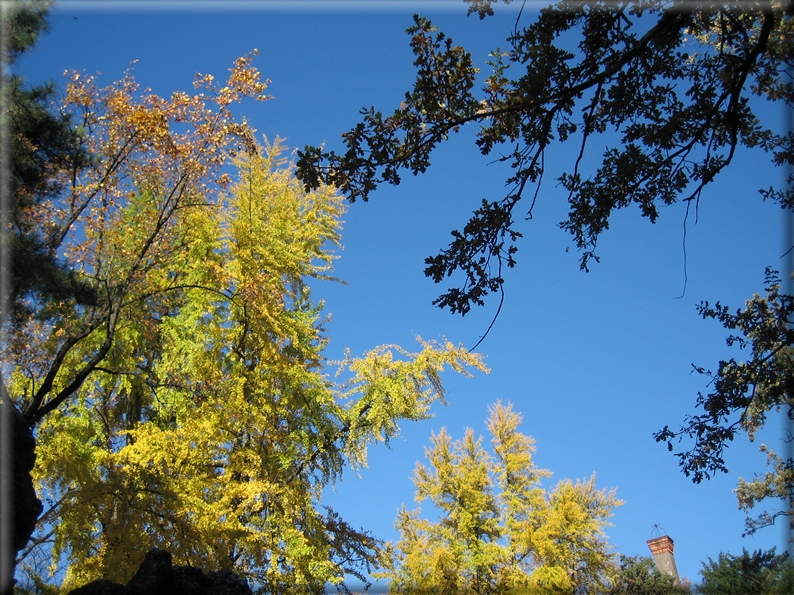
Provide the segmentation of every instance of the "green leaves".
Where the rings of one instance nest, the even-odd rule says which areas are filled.
[[[691,592],[687,585],[675,585],[675,580],[673,576],[660,572],[653,560],[647,557],[621,555],[619,564],[620,568],[609,591],[607,591],[608,595],[685,595]]]
[[[767,551],[758,550],[751,553],[745,549],[741,556],[721,553],[716,561],[709,558],[700,572],[703,578],[702,583],[697,590],[705,595],[767,595],[782,594],[790,591],[792,570],[791,563],[786,554],[775,555],[774,549]]]

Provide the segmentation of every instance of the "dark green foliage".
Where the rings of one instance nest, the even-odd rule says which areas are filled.
[[[426,275],[439,282],[456,272],[464,273],[462,283],[445,291],[434,303],[463,315],[503,285],[502,268],[516,265],[517,218],[530,217],[545,169],[544,152],[553,142],[575,141],[580,155],[558,179],[568,192],[569,214],[560,226],[569,232],[582,253],[581,268],[586,270],[591,260],[597,261],[596,244],[615,210],[634,205],[652,222],[659,216],[659,207],[678,201],[697,206],[704,188],[732,161],[738,146],[761,147],[778,165],[794,161],[794,134],[780,134],[762,126],[749,101],[751,95],[794,106],[794,88],[784,71],[794,66],[790,15],[785,15],[782,2],[719,4],[689,1],[651,1],[618,4],[611,2],[563,2],[541,11],[536,21],[508,36],[509,50],[492,53],[492,71],[477,92],[471,55],[419,16],[408,31],[416,58],[417,80],[399,108],[387,116],[373,108],[363,110],[363,121],[342,137],[347,151],[339,154],[308,146],[299,154],[298,175],[309,188],[323,180],[337,185],[351,200],[366,200],[380,183],[399,184],[402,171],[418,174],[428,169],[433,149],[464,125],[475,122],[479,127],[477,145],[484,155],[498,154],[497,160],[511,164],[507,194],[494,200],[486,199],[446,249],[426,260]],[[587,143],[610,141],[595,172],[585,172],[581,166]],[[787,209],[794,203],[793,191],[770,188],[763,193]],[[468,0],[470,12],[482,18],[493,13],[491,0]],[[614,134],[611,140],[595,139],[606,131]],[[528,191],[530,203],[516,210]]]
[[[33,0],[25,3],[17,3],[18,7],[10,11],[8,38],[8,59],[11,64],[15,62],[17,57],[34,46],[40,34],[47,30],[46,15],[54,0]]]
[[[674,578],[660,572],[651,558],[638,556],[620,556],[620,571],[607,595],[682,595],[690,592],[686,586],[674,584]]]
[[[741,556],[720,553],[717,562],[709,558],[700,572],[703,578],[702,584],[698,588],[698,592],[704,595],[773,595],[790,593],[792,564],[788,559],[787,554],[775,555],[775,548],[768,551],[758,550],[750,554],[745,548]]]
[[[420,16],[408,31],[415,56],[416,82],[398,109],[386,116],[372,108],[363,111],[363,121],[342,136],[346,151],[338,153],[307,146],[299,155],[297,174],[309,188],[324,180],[338,186],[351,201],[367,199],[380,183],[398,184],[404,171],[417,175],[429,168],[432,150],[467,123],[478,126],[478,150],[510,165],[506,194],[484,199],[463,228],[454,230],[448,247],[427,258],[425,274],[438,283],[454,274],[463,276],[433,302],[463,316],[494,292],[503,293],[503,268],[515,266],[522,219],[530,219],[545,171],[545,151],[554,143],[574,142],[579,156],[556,179],[568,194],[568,215],[559,225],[570,234],[581,255],[582,270],[598,259],[596,243],[617,210],[636,205],[642,216],[655,223],[663,206],[685,202],[684,222],[692,209],[696,212],[704,190],[733,161],[739,147],[765,151],[776,166],[794,166],[794,132],[769,128],[761,116],[781,106],[794,110],[794,85],[789,74],[794,68],[794,4],[780,0],[718,3],[690,0],[623,2],[564,0],[544,10],[528,25],[523,11],[508,39],[507,51],[492,52],[490,74],[480,83],[470,54]],[[781,407],[790,414],[794,389],[789,358],[792,335],[786,326],[792,312],[792,297],[780,295],[776,284],[765,298],[754,298],[747,310],[734,316],[721,306],[702,305],[700,313],[740,332],[728,342],[753,349],[748,363],[721,362],[717,374],[696,367],[714,380],[712,393],[697,399],[704,412],[689,418],[678,432],[664,428],[656,437],[672,446],[672,438],[693,437],[696,446],[678,455],[684,472],[698,482],[726,468],[722,451],[738,430],[752,434],[764,423],[766,412]],[[744,510],[766,497],[790,499],[794,496],[794,463],[769,452],[771,473],[737,489]],[[787,209],[794,208],[794,168],[780,187],[760,188],[761,195]],[[492,14],[497,0],[464,0],[480,20]],[[607,147],[593,169],[586,169],[585,153],[594,144]],[[747,523],[749,532],[774,520],[774,514]]]
[[[54,112],[50,106],[55,94],[52,84],[29,86],[18,76],[12,76],[6,87],[8,111],[3,117],[10,143],[11,155],[9,193],[12,199],[10,213],[12,232],[10,240],[11,268],[10,314],[12,323],[18,323],[30,316],[43,300],[74,300],[83,304],[93,304],[95,296],[91,287],[58,262],[53,249],[55,238],[35,216],[36,206],[59,191],[61,174],[73,172],[87,164],[87,157],[82,149],[80,136],[68,119]],[[21,53],[31,48],[41,32],[46,30],[46,12],[51,2],[32,2],[12,11],[8,20],[10,46],[9,59],[12,63]]]
[[[11,211],[13,234],[11,238],[12,270],[12,314],[16,322],[31,314],[26,300],[39,300],[45,297],[62,301],[74,297],[80,303],[91,303],[94,295],[87,285],[76,278],[75,274],[63,268],[57,261],[51,246],[53,240],[34,215],[36,206],[45,198],[59,192],[57,176],[59,172],[82,166],[86,158],[79,146],[79,139],[67,119],[52,113],[48,107],[55,93],[51,85],[27,87],[19,77],[13,77],[9,84],[11,143],[12,154],[10,192],[13,201]]]
[[[711,477],[715,471],[727,471],[722,454],[727,442],[732,441],[738,431],[747,431],[751,436],[764,424],[766,412],[785,405],[790,413],[794,399],[794,381],[790,350],[794,340],[794,330],[790,327],[794,319],[794,297],[780,293],[780,281],[776,272],[767,269],[765,297],[757,295],[748,301],[745,308],[732,313],[729,308],[717,302],[713,307],[706,301],[697,308],[702,316],[719,320],[725,328],[739,333],[730,335],[726,340],[728,345],[751,350],[750,357],[738,362],[734,358],[720,362],[716,374],[702,367],[694,367],[695,371],[713,379],[712,390],[708,395],[699,394],[698,403],[705,413],[688,418],[686,427],[672,433],[667,427],[656,435],[657,441],[668,440],[668,449],[673,450],[671,438],[685,436],[696,439],[695,449],[677,455],[686,474],[692,474],[695,483]]]

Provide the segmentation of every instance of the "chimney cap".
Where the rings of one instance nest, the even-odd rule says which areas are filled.
[[[652,554],[656,555],[657,553],[668,552],[673,555],[674,545],[673,540],[669,536],[666,535],[648,540],[646,542]]]

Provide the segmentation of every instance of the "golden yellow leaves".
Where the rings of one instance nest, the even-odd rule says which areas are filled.
[[[351,401],[344,412],[345,425],[349,428],[346,442],[346,454],[354,468],[366,467],[366,450],[369,443],[376,442],[387,442],[400,433],[399,420],[418,421],[430,417],[430,408],[435,401],[444,402],[444,391],[441,382],[441,375],[447,366],[459,373],[469,376],[467,368],[488,372],[480,355],[471,353],[461,346],[455,346],[446,340],[442,344],[423,341],[418,337],[422,350],[417,353],[411,353],[397,346],[382,346],[368,352],[361,358],[356,359],[348,358],[341,363],[337,376],[347,373],[352,374],[342,387],[341,397]]]
[[[96,94],[94,86],[94,77],[83,75],[77,72],[72,72],[70,76],[70,82],[66,87],[66,104],[88,109],[93,103],[93,99]]]
[[[95,241],[107,232],[118,218],[117,212],[145,187],[157,205],[149,215],[160,227],[152,231],[162,239],[168,237],[167,230],[173,228],[179,209],[200,200],[198,196],[230,185],[229,174],[220,171],[228,156],[242,149],[249,152],[256,151],[252,130],[245,121],[237,121],[228,109],[228,103],[248,97],[263,100],[267,83],[252,63],[253,54],[235,61],[223,93],[217,92],[213,98],[176,91],[168,100],[146,91],[142,93],[130,70],[116,83],[101,89],[97,88],[95,77],[75,72],[71,74],[63,110],[72,114],[84,131],[85,150],[97,160],[72,178],[65,171],[63,181],[72,196],[58,198],[39,207],[43,227],[52,231],[65,255],[72,258],[72,264],[94,275],[101,275],[109,260],[101,254]],[[124,250],[122,257],[151,251],[140,243],[138,248]],[[197,79],[197,86],[213,86],[214,76],[206,75]],[[159,246],[163,243],[139,236],[141,242]]]
[[[65,307],[63,318],[49,328],[27,328],[39,341],[24,341],[42,364],[9,387],[19,401],[26,385],[38,385],[63,344],[67,352],[55,374],[57,391],[85,372],[86,382],[41,426],[42,457],[37,471],[41,486],[58,506],[52,517],[60,551],[70,553],[69,577],[82,580],[106,573],[124,581],[132,567],[125,552],[165,546],[180,560],[210,568],[230,566],[267,586],[301,584],[318,591],[328,582],[339,582],[350,569],[374,560],[376,542],[320,508],[323,487],[337,478],[346,464],[365,465],[367,445],[397,435],[400,421],[427,418],[432,403],[443,398],[442,371],[485,368],[479,357],[449,343],[422,343],[418,354],[385,347],[344,363],[351,379],[340,387],[326,376],[321,306],[310,298],[308,278],[329,279],[345,204],[340,195],[327,185],[308,193],[280,154],[280,145],[259,148],[247,123],[232,116],[228,103],[247,97],[265,99],[265,84],[247,56],[236,61],[226,84],[217,86],[211,74],[197,77],[197,86],[213,91],[208,95],[175,92],[168,100],[140,90],[130,74],[117,84],[96,90],[90,77],[73,74],[66,108],[84,119],[86,151],[96,158],[67,185],[68,190],[41,207],[42,219],[63,236],[56,249],[101,290],[96,308]],[[230,161],[237,169],[236,180],[222,166]]]
[[[234,65],[230,70],[230,75],[225,85],[219,89],[215,84],[215,77],[210,74],[197,74],[193,84],[196,89],[204,88],[210,91],[219,107],[225,107],[231,103],[239,100],[243,97],[249,97],[262,101],[272,99],[272,96],[266,95],[265,91],[270,80],[262,80],[261,73],[252,66],[254,57],[258,55],[259,51],[255,49],[250,53],[236,59]]]
[[[209,87],[213,82],[215,77],[213,75],[209,74],[204,75],[200,73],[197,73],[194,80],[193,85],[196,89],[203,87]]]
[[[258,55],[258,50],[254,49],[252,54],[236,59],[234,68],[231,71],[231,75],[228,80],[229,87],[235,90],[237,95],[241,95],[254,97],[259,100],[266,100],[272,98],[264,94],[266,88],[270,81],[261,81],[261,74],[250,66],[254,56]]]
[[[419,517],[420,510],[400,510],[396,524],[401,533],[400,542],[386,548],[385,572],[375,576],[392,579],[394,590],[404,593],[441,592],[504,593],[514,589],[522,593],[570,593],[575,588],[601,590],[609,583],[612,555],[603,532],[613,508],[621,504],[613,490],[596,490],[594,476],[583,482],[562,481],[554,490],[542,489],[540,479],[550,475],[547,471],[536,468],[532,459],[534,440],[518,431],[522,417],[509,406],[498,403],[491,408],[487,425],[493,437],[494,456],[487,452],[472,430],[468,430],[462,440],[453,441],[445,430],[431,437],[432,446],[426,451],[430,467],[418,464],[414,475],[417,501],[430,500],[441,513],[440,522],[433,522]]]

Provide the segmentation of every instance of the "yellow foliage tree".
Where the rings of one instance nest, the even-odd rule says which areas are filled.
[[[81,75],[73,75],[65,104],[82,112],[93,164],[35,214],[62,238],[54,244],[64,260],[96,289],[96,305],[51,302],[13,331],[6,384],[10,399],[37,429],[38,457],[34,472],[38,491],[47,505],[33,546],[52,540],[53,560],[66,559],[65,589],[102,577],[126,583],[150,547],[169,549],[176,564],[233,569],[270,592],[321,591],[328,582],[339,584],[347,573],[363,579],[377,559],[378,541],[369,533],[353,528],[320,501],[324,487],[339,478],[345,465],[365,466],[367,445],[398,435],[398,421],[427,419],[432,402],[444,398],[439,375],[448,366],[464,374],[467,366],[484,369],[479,357],[449,343],[422,343],[418,354],[387,346],[339,363],[340,382],[328,375],[320,303],[312,301],[307,280],[329,277],[343,209],[341,198],[328,186],[307,194],[279,153],[279,145],[263,148],[254,143],[252,130],[231,118],[228,104],[249,94],[263,99],[264,86],[248,57],[238,60],[225,87],[215,87],[211,76],[198,77],[197,84],[211,89],[210,95],[138,96],[132,77],[101,91]],[[238,175],[235,183],[224,166],[230,157]]]
[[[550,492],[539,484],[550,472],[536,467],[532,459],[534,440],[518,431],[522,417],[509,406],[498,403],[491,408],[487,426],[492,436],[493,455],[486,451],[480,438],[475,439],[473,430],[468,429],[462,440],[453,442],[445,429],[431,437],[432,447],[426,450],[430,468],[418,463],[414,477],[417,502],[429,500],[441,514],[441,520],[435,523],[420,517],[421,509],[400,511],[396,523],[402,537],[396,544],[388,543],[384,551],[384,571],[376,576],[390,579],[392,593],[462,594],[521,593],[565,594],[601,592],[608,587],[614,568],[613,557],[604,533],[613,509],[621,504],[614,491],[595,488],[595,474],[587,481],[562,481]]]

